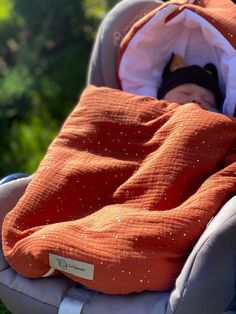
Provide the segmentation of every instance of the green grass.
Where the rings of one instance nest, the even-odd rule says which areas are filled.
[[[11,314],[6,308],[0,300],[0,314]]]

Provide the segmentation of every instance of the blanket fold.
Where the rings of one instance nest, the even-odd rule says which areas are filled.
[[[171,289],[189,253],[209,221],[236,191],[236,120],[221,114],[206,111],[195,104],[188,104],[181,106],[152,98],[136,96],[116,90],[89,86],[82,95],[79,103],[66,121],[57,137],[50,146],[24,195],[14,209],[6,216],[3,226],[3,245],[5,256],[13,268],[24,276],[34,278],[43,277],[49,270],[52,275],[61,272],[76,281],[90,288],[110,294],[137,292],[145,290],[156,290],[163,291]]]

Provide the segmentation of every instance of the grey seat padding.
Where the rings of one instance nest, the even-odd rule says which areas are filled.
[[[0,223],[4,219],[5,215],[15,206],[19,199],[23,194],[28,184],[31,180],[31,176],[28,177],[19,179],[18,179],[14,181],[3,184],[0,189]],[[1,233],[2,224],[0,224],[0,231]]]
[[[0,232],[1,234],[2,224],[3,220],[5,216],[16,204],[24,192],[28,184],[31,180],[31,177],[26,177],[1,185],[0,192]],[[8,264],[7,264],[2,251],[1,249],[2,245],[0,241],[0,271],[8,267]]]
[[[107,15],[101,24],[97,34],[90,61],[88,73],[87,83],[99,86],[103,86],[120,89],[116,74],[116,61],[119,44],[134,23],[136,21],[149,12],[161,4],[163,4],[163,2],[159,0],[123,0],[116,5]]]
[[[181,273],[176,282],[176,287],[170,297],[166,314],[174,313],[177,314],[186,313],[191,307],[191,314],[220,314],[224,312],[233,298],[235,293],[236,263],[236,250],[234,250],[236,233],[236,197],[234,197],[226,203],[218,214],[211,222],[200,238],[189,257]]]
[[[62,300],[65,294],[74,284],[73,282],[63,276],[54,278],[44,279],[39,279],[35,280],[22,277],[10,268],[8,268],[0,272],[0,297],[12,313],[22,314],[29,313],[57,313],[60,306]]]

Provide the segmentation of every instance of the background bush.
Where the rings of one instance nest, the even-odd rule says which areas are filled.
[[[0,177],[12,172],[19,171],[31,173],[36,169],[48,145],[55,136],[64,119],[72,109],[85,85],[88,62],[93,42],[97,28],[107,9],[114,4],[114,1],[98,0],[52,0],[48,1],[28,0],[0,0],[0,135]]]

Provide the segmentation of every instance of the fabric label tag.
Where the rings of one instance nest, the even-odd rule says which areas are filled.
[[[50,266],[61,271],[71,274],[78,277],[90,280],[93,280],[94,276],[94,265],[92,264],[87,263],[74,260],[57,255],[49,253],[49,260]]]

